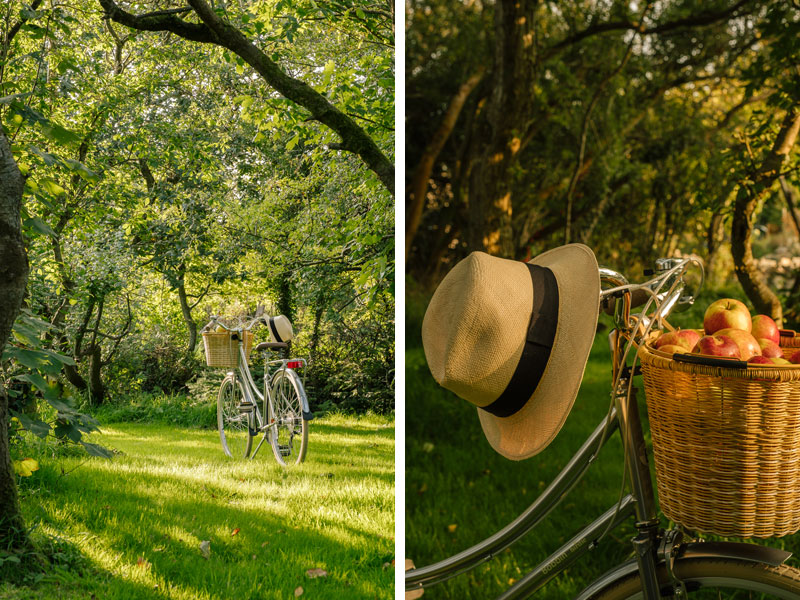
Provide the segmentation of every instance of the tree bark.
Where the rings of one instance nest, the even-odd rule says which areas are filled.
[[[185,287],[185,270],[181,270],[178,279],[177,290],[182,314],[189,333],[189,338],[187,350],[190,355],[194,352],[197,342],[197,337],[198,331],[197,324],[193,318]]]
[[[495,51],[493,69],[492,92],[480,134],[488,141],[471,173],[468,196],[468,243],[471,250],[483,250],[499,256],[510,257],[516,252],[512,226],[512,169],[516,164],[525,139],[529,139],[528,129],[534,125],[530,123],[533,104],[533,83],[536,71],[535,16],[538,0],[500,0],[495,5]]]
[[[202,23],[191,23],[183,20],[174,12],[162,11],[138,16],[123,10],[112,0],[99,0],[107,16],[118,23],[141,31],[170,31],[187,40],[213,44],[228,49],[244,60],[271,86],[283,96],[308,110],[314,118],[338,134],[342,142],[339,148],[357,155],[376,175],[389,192],[394,196],[394,165],[381,151],[373,139],[350,117],[331,104],[326,97],[301,80],[290,76],[265,53],[248,40],[239,30],[222,19],[205,0],[187,0]]]
[[[414,172],[409,191],[406,214],[406,256],[410,254],[411,245],[420,223],[431,173],[436,160],[455,126],[462,109],[467,99],[483,77],[484,69],[482,68],[464,82],[450,102],[439,127],[425,148]]]
[[[780,175],[780,169],[796,141],[800,127],[800,112],[793,110],[786,114],[772,148],[760,166],[751,177],[752,184],[742,184],[738,191],[734,207],[731,242],[736,274],[746,294],[758,312],[769,315],[781,326],[783,316],[782,307],[777,296],[768,286],[754,259],[752,252],[752,234],[754,215],[757,206]]]
[[[21,233],[20,208],[24,185],[24,180],[13,157],[7,138],[0,127],[0,308],[0,350],[5,347],[24,297],[29,269],[26,251]],[[9,549],[30,548],[30,543],[20,511],[15,476],[11,464],[8,434],[9,413],[7,391],[0,386],[0,548]]]

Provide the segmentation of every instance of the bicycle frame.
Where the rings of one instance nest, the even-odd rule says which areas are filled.
[[[593,462],[612,433],[619,428],[623,443],[623,453],[631,491],[499,596],[497,600],[514,600],[527,597],[596,546],[600,538],[633,515],[637,532],[633,540],[635,560],[624,564],[585,590],[578,598],[587,597],[615,579],[638,569],[643,584],[642,591],[646,600],[657,600],[661,597],[656,568],[657,562],[664,559],[676,590],[683,586],[672,574],[672,566],[683,538],[680,530],[661,532],[651,479],[647,450],[637,402],[630,382],[635,373],[625,365],[625,342],[630,341],[645,319],[630,317],[631,296],[625,276],[604,267],[600,273],[603,281],[616,286],[601,293],[601,300],[617,297],[614,318],[616,326],[610,334],[614,404],[606,418],[600,423],[562,470],[533,503],[511,523],[483,541],[457,554],[431,565],[407,571],[405,575],[405,591],[412,591],[445,581],[489,560],[531,531],[565,498]],[[683,544],[680,549],[682,556],[726,556],[765,562],[776,565],[785,561],[792,553],[760,546],[725,542],[714,544]],[[665,262],[660,285],[647,292],[671,309],[681,297],[682,287],[671,276],[678,269],[673,262]],[[665,283],[669,283],[665,292],[660,292]]]
[[[246,400],[254,406],[253,412],[257,427],[251,432],[251,436],[255,436],[258,432],[263,432],[263,436],[249,458],[254,459],[272,429],[273,430],[278,426],[273,417],[275,413],[273,400],[269,383],[271,378],[270,365],[281,365],[275,373],[295,371],[287,367],[289,362],[301,362],[304,368],[306,364],[305,359],[300,358],[265,360],[265,367],[263,379],[263,393],[258,389],[248,365],[248,358],[245,352],[241,335],[238,340],[239,358],[238,375],[234,371],[234,376],[242,380],[245,392]],[[300,395],[304,416],[311,413],[304,390]],[[258,406],[259,402],[263,402],[266,424]],[[305,387],[305,370],[301,381],[303,391]]]

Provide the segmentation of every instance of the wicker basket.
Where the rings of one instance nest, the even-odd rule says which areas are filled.
[[[643,345],[640,352],[656,467],[657,487],[662,512],[670,519],[692,530],[726,536],[767,537],[788,535],[800,530],[800,366],[769,366],[755,365],[740,369],[706,366],[675,361],[668,355]],[[784,346],[785,341],[798,339],[781,337],[786,357],[798,349]]]
[[[238,339],[234,339],[238,334],[227,331],[222,332],[202,332],[205,350],[206,362],[208,366],[213,367],[235,368],[239,366],[240,358],[238,347]],[[254,335],[248,331],[243,331],[245,356],[249,357],[253,342]]]

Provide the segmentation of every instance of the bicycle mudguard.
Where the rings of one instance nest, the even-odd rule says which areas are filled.
[[[787,560],[793,553],[778,549],[754,544],[734,542],[691,542],[680,546],[680,554],[675,558],[676,562],[689,559],[712,559],[716,558],[731,559],[760,563],[765,563],[771,566],[778,566]],[[587,600],[608,586],[637,572],[638,568],[636,560],[630,560],[609,571],[593,582],[578,595],[574,600]],[[664,564],[663,559],[657,563],[657,567]]]

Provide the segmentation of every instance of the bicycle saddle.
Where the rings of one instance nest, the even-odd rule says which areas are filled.
[[[277,349],[289,347],[287,343],[279,342],[262,342],[255,347],[256,351],[262,351],[270,349]]]

